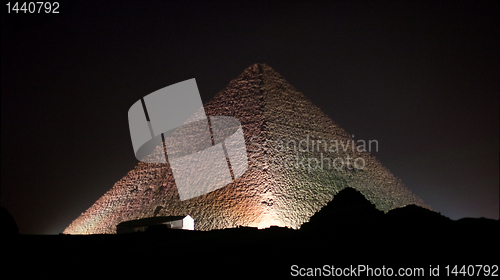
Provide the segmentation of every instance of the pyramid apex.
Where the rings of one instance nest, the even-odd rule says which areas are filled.
[[[272,67],[265,63],[255,63],[251,65],[244,70],[243,73],[247,73],[249,72],[261,74],[265,72],[271,71],[275,73],[277,73]]]
[[[270,67],[265,63],[255,63],[250,66],[247,68],[258,67]]]

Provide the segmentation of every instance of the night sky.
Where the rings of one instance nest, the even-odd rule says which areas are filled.
[[[433,1],[330,2],[296,1],[251,2],[231,1],[222,2],[118,1],[62,1],[58,15],[7,15],[6,4],[2,2],[1,67],[1,203],[14,217],[22,234],[58,234],[137,164],[131,144],[127,113],[131,105],[142,97],[160,88],[195,77],[204,103],[208,101],[246,68],[255,63],[267,63],[356,139],[378,140],[380,151],[371,153],[436,211],[453,219],[468,217],[499,218],[499,152],[500,10],[498,1],[437,2]]]

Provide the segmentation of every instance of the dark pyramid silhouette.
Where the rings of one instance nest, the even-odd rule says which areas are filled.
[[[411,204],[429,208],[424,202],[407,189],[401,181],[380,164],[371,154],[352,145],[353,141],[350,135],[341,128],[301,93],[292,86],[270,67],[264,64],[253,64],[204,106],[207,116],[233,116],[241,122],[246,144],[249,168],[241,177],[226,186],[206,194],[185,201],[180,200],[169,163],[157,164],[139,162],[137,166],[118,182],[93,205],[68,226],[64,232],[70,234],[115,233],[117,224],[124,221],[157,216],[174,216],[189,215],[195,219],[195,230],[206,230],[230,228],[241,226],[265,228],[273,225],[298,228],[336,196],[338,192],[348,187],[356,189],[379,210],[384,212]],[[361,158],[366,165],[360,170],[346,164],[341,168],[332,163],[337,159],[345,160],[348,156],[353,159]],[[335,148],[333,143],[340,143],[348,149]],[[153,157],[163,153],[162,147],[158,147]],[[186,141],[197,141],[186,134]]]
[[[361,193],[352,188],[345,188],[336,195],[334,199],[325,206],[311,218],[309,222],[305,223],[301,228],[305,230],[318,229],[324,230],[331,229],[335,229],[339,227],[345,227],[347,224],[351,226],[366,225],[379,220],[384,217],[384,213],[376,208],[374,204],[370,203]]]
[[[6,208],[2,207],[0,207],[0,214],[1,234],[4,235],[17,235],[19,232],[17,225],[15,221],[12,216]]]
[[[413,204],[398,208],[393,209],[385,213],[379,210],[359,192],[352,188],[345,188],[336,195],[334,199],[325,206],[312,217],[309,222],[303,224],[301,228],[304,232],[312,232],[325,235],[342,233],[342,236],[348,240],[359,238],[368,231],[371,237],[377,236],[380,239],[395,232],[403,232],[408,236],[414,236],[417,232],[426,234],[432,231],[436,231],[450,228],[452,220],[438,213],[433,211]]]

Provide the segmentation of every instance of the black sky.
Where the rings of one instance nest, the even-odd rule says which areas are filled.
[[[380,151],[373,154],[414,192],[437,211],[453,219],[468,217],[499,218],[499,147],[500,9],[497,1],[413,1],[350,2],[346,1],[203,2],[139,1],[61,1],[60,14],[41,16],[8,14],[2,1],[1,76],[1,204],[11,212],[22,233],[59,233],[137,164],[131,145],[127,113],[131,105],[142,97],[158,89],[195,77],[204,102],[208,101],[251,64],[263,61],[272,67],[356,139],[377,139]]]

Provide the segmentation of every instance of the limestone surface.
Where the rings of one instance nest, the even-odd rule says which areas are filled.
[[[264,64],[255,64],[248,68],[204,106],[207,116],[231,116],[240,120],[246,144],[248,168],[240,177],[222,188],[181,202],[169,163],[161,164],[141,162],[65,229],[64,234],[83,234],[116,233],[116,225],[124,221],[157,216],[174,216],[189,215],[195,219],[195,230],[211,230],[242,226],[263,228],[275,225],[297,229],[324,206],[335,198],[337,193],[347,187],[355,188],[380,210],[384,212],[411,204],[429,208],[423,201],[412,193],[405,185],[339,126],[270,67]],[[185,129],[184,142],[196,145],[201,140]],[[151,157],[161,156],[164,151],[159,145]],[[166,137],[167,146],[172,146]],[[190,178],[194,181],[205,178]]]

